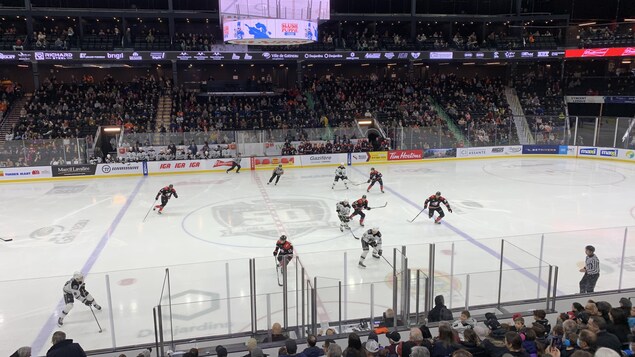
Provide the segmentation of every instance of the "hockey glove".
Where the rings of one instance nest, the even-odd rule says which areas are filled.
[[[87,306],[91,306],[93,304],[93,300],[90,300],[86,299],[85,301],[84,299],[84,304]]]
[[[370,183],[371,182],[370,178],[368,181],[367,179],[367,183]]]
[[[368,244],[372,247],[376,247],[377,245],[377,243],[375,242],[371,242]]]
[[[427,205],[426,206],[425,204],[424,209],[427,209]]]
[[[277,252],[274,251],[273,254],[274,258],[277,254]]]
[[[381,250],[383,249],[379,249],[378,251],[378,255],[381,256],[382,256],[383,251]]]
[[[451,214],[453,212],[451,208],[448,208],[448,210]]]

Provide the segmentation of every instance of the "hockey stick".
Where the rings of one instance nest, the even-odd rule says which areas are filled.
[[[356,236],[355,235],[353,231],[351,230],[353,229],[349,229],[350,232],[355,239],[359,240],[360,238]]]
[[[93,308],[92,310],[92,306],[89,306],[91,312],[99,328],[99,333],[103,333],[101,332],[103,331],[99,322],[95,314]]]
[[[424,212],[425,208],[421,210],[413,219],[409,221],[409,223],[413,223],[420,214]]]
[[[0,236],[0,240],[4,241],[5,242],[9,242],[13,240],[12,238],[1,238]]]
[[[150,212],[155,205],[157,201],[157,199],[155,199],[155,200],[150,208],[146,214],[142,222],[146,222],[145,221],[147,218]]]
[[[385,208],[387,205],[387,201],[383,206],[372,207],[368,207],[372,209]]]
[[[276,271],[277,281],[279,286],[283,286],[283,285],[280,280],[280,267],[279,263],[280,261],[278,259],[279,253],[275,256],[274,257],[276,265]]]
[[[393,265],[382,255],[381,256],[386,262],[390,267],[394,269]]]

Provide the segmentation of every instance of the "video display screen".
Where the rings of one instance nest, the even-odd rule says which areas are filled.
[[[283,19],[313,21],[324,20],[330,19],[330,0],[219,0],[219,5],[220,17],[223,23],[234,20],[254,18],[267,19]]]

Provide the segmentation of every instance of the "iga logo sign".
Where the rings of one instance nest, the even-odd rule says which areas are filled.
[[[392,151],[388,152],[388,160],[392,161],[399,160],[421,160],[423,157],[423,151],[421,150],[400,150],[396,151]]]

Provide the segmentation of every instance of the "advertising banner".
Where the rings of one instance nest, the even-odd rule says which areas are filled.
[[[301,162],[299,158],[294,156],[278,156],[276,157],[252,157],[250,160],[250,165],[251,169],[262,168],[268,168],[272,169],[280,164],[284,167],[295,166],[301,166]]]
[[[339,164],[346,161],[347,154],[316,154],[312,155],[305,155],[299,156],[300,160],[300,164],[304,167],[305,166],[319,165],[332,164]]]
[[[235,21],[228,21],[223,23],[223,37],[225,42],[240,44],[298,44],[314,42],[318,40],[317,23],[303,20],[279,19],[256,18],[254,19],[243,19]]]
[[[423,157],[423,151],[421,150],[398,150],[394,151],[389,151],[388,154],[388,159],[389,161],[412,160],[421,160]]]
[[[426,149],[424,152],[424,159],[444,158],[455,157],[456,157],[456,149],[452,148],[442,148],[440,149]]]
[[[615,47],[611,48],[599,48],[577,49],[571,49],[565,51],[565,58],[592,58],[615,57],[635,57],[635,47]]]
[[[95,175],[99,176],[118,175],[139,175],[143,174],[143,163],[130,163],[126,164],[118,163],[111,164],[98,164],[96,170]]]
[[[568,147],[561,145],[522,145],[522,154],[530,155],[533,154],[542,154],[563,155],[567,155],[568,151]]]
[[[522,155],[522,146],[499,146],[497,147],[485,147],[463,148],[457,148],[457,157],[461,158],[472,157],[502,156],[509,155]]]
[[[598,148],[594,147],[579,147],[578,150],[578,156],[588,156],[586,157],[593,156],[597,156],[598,154]]]
[[[44,178],[48,178],[52,177],[51,167],[47,166],[39,166],[35,167],[22,167],[0,168],[0,181],[7,180],[20,180],[25,179]]]
[[[96,165],[84,164],[79,164],[75,165],[66,165],[52,166],[52,177],[61,177],[84,176],[94,176],[96,171]]]

